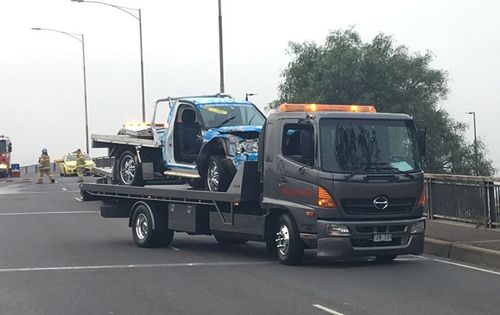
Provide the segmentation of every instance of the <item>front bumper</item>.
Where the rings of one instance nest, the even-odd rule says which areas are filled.
[[[419,222],[425,222],[424,218],[404,220],[372,221],[359,221],[355,222],[349,221],[332,221],[318,220],[317,225],[318,234],[316,239],[317,257],[338,259],[390,255],[399,255],[412,254],[419,255],[423,253],[424,239],[424,233],[417,233],[413,234],[409,231],[413,225]],[[350,236],[331,236],[327,234],[327,224],[336,224],[349,227]],[[379,233],[391,234],[393,241],[377,242],[374,241],[374,235]],[[311,244],[311,235],[301,234],[302,239],[307,243]]]

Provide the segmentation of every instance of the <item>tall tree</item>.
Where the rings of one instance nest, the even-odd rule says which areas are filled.
[[[312,42],[290,43],[288,53],[292,56],[292,60],[282,74],[283,81],[279,86],[279,99],[268,105],[270,109],[275,109],[280,103],[289,102],[333,103],[342,104],[375,104],[378,110],[384,112],[407,113],[425,122],[428,130],[428,154],[424,169],[428,172],[439,173],[492,175],[495,171],[490,160],[486,159],[486,146],[478,140],[479,155],[479,166],[476,173],[473,146],[466,143],[464,136],[466,125],[453,120],[445,110],[439,107],[439,102],[447,97],[448,73],[442,70],[434,69],[430,66],[433,55],[429,52],[423,54],[413,53],[405,46],[396,44],[393,38],[381,33],[368,43],[362,41],[359,34],[353,29],[332,31],[322,46]]]

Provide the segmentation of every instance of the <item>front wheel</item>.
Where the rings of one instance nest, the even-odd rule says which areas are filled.
[[[283,214],[279,219],[276,226],[276,242],[277,254],[279,259],[283,264],[288,265],[295,265],[300,264],[304,255],[304,246],[300,237],[300,233],[293,219],[287,214]]]
[[[169,245],[173,239],[174,231],[169,229],[159,230],[153,230],[153,219],[150,210],[144,205],[139,205],[135,210],[133,215],[132,222],[132,232],[134,240],[137,246],[143,248],[164,247]]]
[[[117,175],[119,184],[123,185],[132,186],[143,186],[143,182],[140,163],[138,162],[135,154],[130,151],[124,151],[120,157],[117,163],[118,168],[117,171]]]
[[[207,163],[205,179],[206,183],[206,186],[209,191],[216,191],[225,192],[229,187],[236,171],[233,164],[229,160],[222,156],[213,156],[208,159]]]

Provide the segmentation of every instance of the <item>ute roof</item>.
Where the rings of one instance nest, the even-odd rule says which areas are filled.
[[[186,101],[198,106],[201,105],[247,105],[254,106],[251,102],[243,100],[236,99],[228,97],[189,97],[187,98],[183,98],[179,100],[184,101]]]

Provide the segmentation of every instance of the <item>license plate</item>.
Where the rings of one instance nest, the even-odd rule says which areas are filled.
[[[374,234],[373,239],[374,242],[388,242],[392,241],[392,234]]]

